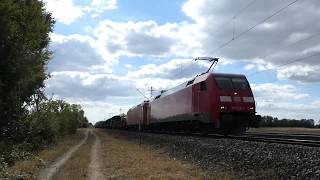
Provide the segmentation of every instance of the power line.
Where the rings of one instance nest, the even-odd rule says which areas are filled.
[[[136,89],[142,96],[148,100],[150,99],[144,95],[137,87]]]
[[[222,25],[222,26],[226,26],[227,25],[232,21],[234,20],[241,14],[256,2],[258,0],[251,0],[246,6],[241,9],[230,18],[229,19],[227,22]],[[234,25],[233,30],[233,36],[234,38],[235,28],[235,24],[232,25]],[[182,70],[181,69],[179,74],[180,74],[184,71]],[[221,32],[219,31],[223,29],[218,30],[216,33],[219,32]],[[193,60],[192,58],[191,60]],[[171,87],[170,89],[172,89]],[[168,88],[167,90],[169,90]],[[216,67],[216,64],[215,65]]]
[[[278,69],[284,66],[298,62],[305,60],[312,57],[319,56],[320,54],[320,53],[316,53],[305,57],[299,58],[296,59],[287,63],[282,64],[275,67],[277,68],[274,69]],[[318,33],[313,34],[310,36],[295,42],[288,45],[284,46],[284,48],[287,47],[303,42],[313,38],[320,35],[320,32],[316,32]],[[247,77],[253,76],[257,74],[265,72],[270,70],[274,70],[272,69],[267,69],[265,70],[257,71],[246,76],[249,76]],[[264,56],[260,59],[263,59],[271,55],[269,54],[268,54]],[[268,82],[266,83],[270,83],[275,82],[280,80],[277,80]]]
[[[251,0],[253,1],[249,1],[251,2],[249,3],[244,7],[241,9],[230,18],[226,21],[227,22],[219,26],[223,27],[227,26],[229,23],[233,21],[233,37],[234,39],[235,29],[235,22],[236,18],[251,6],[258,0]],[[220,28],[219,30],[215,32],[216,34],[223,30],[223,28]]]
[[[320,56],[320,52],[318,53],[317,53],[307,56],[300,58],[298,58],[292,61],[279,65],[275,67],[277,69],[284,66],[295,63],[301,61],[305,60],[312,57]],[[271,70],[274,70],[272,69],[265,69],[267,70],[257,71],[248,75],[247,76],[247,77],[251,76],[264,72]]]
[[[244,8],[241,9],[235,14],[230,18],[229,19],[226,23],[221,26],[226,26],[227,25],[232,21],[235,19],[247,9],[256,2],[256,0],[252,0],[251,2],[247,4]]]
[[[227,46],[232,42],[236,40],[249,32],[254,29],[259,25],[263,23],[273,17],[289,7],[295,3],[299,1],[300,0],[295,0],[293,1],[285,6],[284,6],[272,14],[260,21],[251,27],[235,36],[230,40],[224,43],[215,49],[214,48],[213,53],[218,51]]]
[[[318,32],[308,37],[295,42],[291,44],[287,45],[282,48],[284,48],[300,43],[313,38],[320,35],[320,32]],[[295,63],[309,58],[314,56],[318,56],[318,54],[314,54],[303,58],[299,58],[293,61],[291,61],[288,63],[283,64],[279,66],[279,67]],[[266,69],[268,70],[257,71],[248,75],[249,76],[250,76],[261,73],[266,71],[273,70],[271,69]],[[259,59],[263,59],[270,56],[270,54],[268,54],[264,56]]]
[[[308,40],[320,35],[320,32],[318,32],[306,38],[302,39],[290,44],[283,46],[283,48],[289,47],[294,45]],[[260,59],[263,59],[270,56],[270,53],[264,56],[260,57]]]

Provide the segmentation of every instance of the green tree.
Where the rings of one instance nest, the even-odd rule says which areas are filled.
[[[62,100],[48,100],[50,101],[41,102],[39,105],[39,109],[34,111],[29,115],[27,119],[28,123],[28,129],[25,133],[29,135],[26,142],[30,143],[36,148],[44,144],[49,144],[56,141],[58,137],[73,133],[75,133],[77,128],[82,127],[88,127],[89,123],[84,115],[84,111],[82,109],[80,105],[70,104]]]
[[[24,122],[25,115],[28,115],[27,106],[33,102],[37,102],[37,98],[43,97],[42,88],[44,88],[44,81],[47,77],[45,71],[45,67],[50,57],[50,51],[48,50],[49,34],[52,30],[54,22],[50,14],[45,11],[43,2],[36,0],[1,0],[0,3],[0,137],[0,141],[7,139],[16,139],[23,134]]]

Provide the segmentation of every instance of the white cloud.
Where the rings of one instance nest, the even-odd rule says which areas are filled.
[[[142,100],[135,88],[140,88],[147,94],[151,85],[158,90],[174,87],[206,69],[206,64],[196,64],[190,61],[192,57],[203,56],[217,56],[221,58],[220,65],[240,61],[250,63],[243,69],[248,70],[258,69],[258,71],[269,69],[275,70],[277,66],[305,56],[320,52],[319,39],[315,38],[302,43],[298,43],[293,46],[288,46],[310,36],[320,30],[320,24],[314,23],[320,16],[319,9],[320,3],[316,1],[300,1],[280,14],[264,23],[224,48],[220,51],[214,53],[215,49],[232,38],[233,34],[237,35],[285,5],[289,0],[283,1],[271,0],[267,2],[257,1],[228,24],[225,24],[234,14],[247,5],[248,1],[214,0],[187,0],[180,10],[191,19],[182,22],[160,24],[154,21],[137,21],[119,22],[108,19],[101,21],[97,26],[88,26],[84,29],[89,35],[85,36],[76,34],[65,36],[57,34],[50,34],[56,49],[60,52],[66,51],[63,57],[69,57],[70,61],[59,62],[60,69],[55,69],[55,73],[52,79],[48,81],[49,92],[53,92],[62,97],[85,103],[93,117],[95,105],[99,112],[104,112],[103,108],[110,108],[113,112],[122,105],[129,106],[137,103]],[[300,92],[294,85],[269,84],[253,84],[252,86],[258,103],[258,111],[267,114],[283,117],[287,115],[301,117],[303,112],[299,108],[311,114],[315,115],[314,107],[307,111],[311,106],[303,103],[306,99],[310,98],[308,94]],[[103,11],[117,8],[115,0],[103,1],[99,0],[93,1],[84,6],[77,6],[71,0],[63,1],[65,5],[60,10],[58,4],[61,0],[51,1],[51,7],[54,16],[62,23],[69,24],[87,13],[92,17],[98,17]],[[277,78],[281,80],[291,79],[301,82],[320,82],[318,56],[294,64],[285,66],[277,71]],[[120,56],[137,57],[135,56],[164,60],[172,57],[176,58],[164,63],[152,62],[135,69],[127,63],[128,74],[121,76],[111,75],[113,65],[119,63]],[[319,107],[319,102],[308,101],[313,105]],[[81,62],[81,67],[77,67],[76,61]],[[66,72],[71,69],[75,72]]]
[[[132,69],[134,67],[130,64],[125,64],[124,66],[129,69]]]
[[[66,36],[58,34],[52,33],[50,35],[51,41],[50,45],[50,49],[53,53],[53,58],[49,62],[47,67],[48,67],[49,72],[64,71],[85,71],[93,73],[111,73],[112,71],[109,64],[112,64],[113,60],[107,59],[102,56],[97,49],[95,41],[90,37],[77,34]]]
[[[191,59],[173,59],[163,64],[158,65],[154,64],[149,64],[141,66],[140,66],[139,70],[135,71],[129,71],[127,75],[128,78],[132,79],[132,78],[136,79],[143,78],[154,78],[173,79],[190,78],[195,76],[205,71],[209,66],[207,63],[201,62],[196,63],[196,62]]]
[[[290,35],[287,40],[288,43],[293,43],[306,38],[310,35],[307,33],[295,32],[291,34]]]
[[[295,86],[287,84],[285,85],[281,85],[269,83],[264,83],[266,84],[253,84],[251,85],[255,96],[256,98],[260,98],[260,100],[265,101],[273,101],[271,102],[285,101],[287,102],[293,100],[297,100],[309,97],[309,95],[305,93],[299,93],[295,87]]]
[[[250,70],[256,67],[255,64],[249,64],[247,65],[246,65],[244,69],[246,70]]]
[[[107,56],[111,56],[118,57],[122,55],[131,56],[150,56],[159,57],[176,55],[181,57],[193,57],[197,55],[201,55],[201,44],[197,39],[201,35],[197,34],[197,30],[189,24],[181,23],[183,24],[171,23],[167,23],[159,26],[155,21],[145,21],[135,22],[131,21],[125,22],[118,22],[110,20],[105,20],[100,22],[97,27],[87,27],[87,29],[97,40],[97,44],[99,44],[99,50]]]
[[[281,118],[302,119],[312,119],[316,120],[317,123],[320,123],[319,115],[318,111],[320,107],[320,104],[316,101],[308,103],[299,103],[301,102],[293,103],[281,102],[275,103],[267,102],[266,101],[259,103],[258,108],[258,110],[259,114],[264,115],[271,115],[275,117]]]
[[[223,58],[228,58],[234,61],[245,61],[257,59],[263,60],[256,62],[258,69],[267,64],[273,71],[279,65],[288,63],[294,59],[301,58],[319,52],[319,37],[314,37],[300,43],[299,42],[315,34],[319,34],[319,25],[314,23],[320,18],[320,13],[317,13],[320,6],[319,1],[299,1],[283,11],[283,12],[269,19],[265,22],[259,25],[244,35],[229,44],[218,51],[216,49],[236,36],[252,27],[257,23],[291,2],[290,0],[283,1],[271,0],[267,2],[255,1],[242,12],[241,9],[247,6],[252,1],[245,1],[219,0],[215,1],[207,0],[189,0],[182,6],[182,11],[193,20],[193,27],[197,27],[197,32],[205,38],[197,38],[201,43],[202,50],[206,54],[214,54]],[[319,65],[318,56],[311,60],[302,61],[298,64],[301,69],[308,65]],[[302,78],[298,81],[320,81],[320,77],[315,79],[313,75],[312,78]],[[294,75],[292,70],[292,76],[285,76],[281,75],[278,77],[294,79],[289,77],[296,76],[300,76],[299,71]],[[314,68],[309,74],[318,74]],[[254,68],[251,64],[245,69],[248,70]],[[290,68],[290,65],[283,68]],[[242,13],[237,14],[240,10]]]
[[[81,5],[76,5],[73,0],[44,0],[45,4],[45,7],[48,12],[52,13],[53,17],[59,22],[65,24],[70,24],[76,20],[83,16],[87,13],[91,14],[93,18],[98,16],[102,13],[107,10],[112,10],[117,8],[117,0],[92,0],[91,4]]]
[[[286,84],[285,85],[277,84],[268,83],[264,84],[251,84],[255,97],[257,104],[257,110],[258,114],[265,115],[270,115],[281,118],[291,118],[295,119],[312,118],[316,120],[320,120],[319,119],[318,109],[320,108],[320,102],[313,98],[308,94],[299,91],[295,86]]]
[[[47,87],[46,92],[49,94],[53,93],[63,98],[69,98],[81,100],[87,100],[96,101],[116,97],[129,97],[137,94],[135,91],[135,86],[131,81],[125,80],[120,77],[114,75],[106,74],[95,74],[80,72],[73,71],[71,72],[56,72],[51,74],[51,78],[46,81]]]
[[[297,81],[304,83],[308,83],[319,82],[320,80],[320,65],[311,66],[309,65],[293,65],[286,68],[282,68],[277,71],[278,72],[277,77],[278,79],[283,80],[289,79]]]
[[[45,4],[45,7],[47,11],[52,13],[53,17],[58,21],[65,24],[69,24],[84,15],[83,8],[80,6],[76,6],[73,2],[73,0],[44,0]]]
[[[91,5],[92,6],[88,7],[88,11],[93,11],[99,13],[103,12],[104,10],[108,10],[117,9],[117,0],[92,0]]]

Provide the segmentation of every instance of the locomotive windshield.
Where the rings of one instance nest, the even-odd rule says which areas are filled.
[[[220,77],[216,77],[215,79],[219,88],[222,89],[239,90],[245,90],[249,88],[249,86],[247,80],[243,78],[238,78]]]

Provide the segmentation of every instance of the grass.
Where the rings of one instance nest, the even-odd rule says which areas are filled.
[[[84,130],[83,129],[79,129],[76,134],[70,135],[64,137],[57,143],[49,146],[28,159],[20,161],[17,161],[13,166],[9,168],[9,174],[10,174],[15,177],[24,177],[24,179],[35,179],[38,174],[40,169],[51,163],[59,157],[71,147],[75,145],[83,138],[84,134]]]
[[[303,128],[285,127],[265,127],[261,128],[250,128],[248,132],[252,132],[269,133],[285,133],[292,134],[296,133],[309,134],[320,134],[320,129],[318,128]]]
[[[53,179],[60,179],[77,180],[88,179],[88,166],[90,162],[90,152],[94,139],[93,133],[89,133],[87,141],[77,150],[76,150],[70,158],[57,172],[52,178]]]
[[[226,172],[216,171],[214,173],[206,171],[194,165],[187,161],[183,161],[172,158],[163,150],[160,149],[156,150],[147,145],[141,145],[137,142],[130,141],[124,137],[118,134],[108,133],[104,130],[97,130],[97,134],[101,137],[102,144],[101,147],[102,151],[101,158],[104,163],[102,165],[102,173],[107,177],[111,177],[108,179],[180,179],[232,179],[232,176]]]
[[[188,161],[184,161],[172,158],[162,149],[153,149],[151,146],[144,144],[139,145],[139,141],[133,141],[122,135],[102,130],[92,129],[99,137],[101,143],[98,145],[100,146],[98,155],[100,164],[99,171],[105,179],[180,179],[234,179],[233,175],[218,169],[206,170],[200,168]],[[20,161],[15,164],[10,170],[17,174],[22,174],[23,179],[35,179],[40,169],[51,163],[60,157],[72,147],[80,142],[84,135],[84,130],[79,130],[77,134],[63,138],[58,144],[49,147],[40,152],[35,156],[28,160]],[[57,172],[52,179],[90,179],[89,170],[89,166],[91,159],[92,146],[94,142],[95,138],[90,132],[87,141],[79,149],[75,151],[71,157]]]

